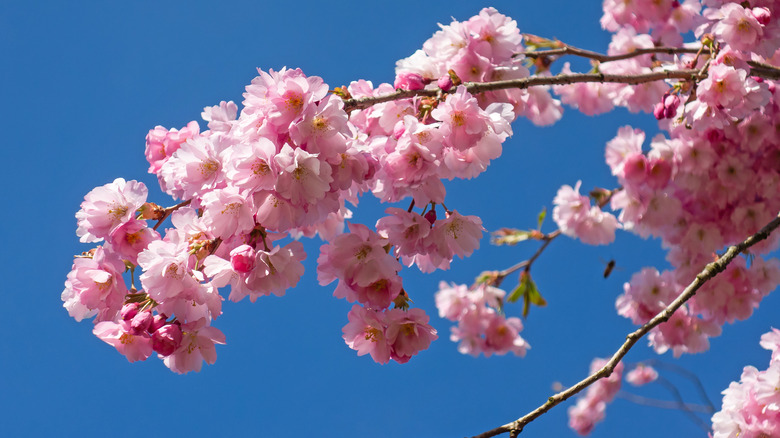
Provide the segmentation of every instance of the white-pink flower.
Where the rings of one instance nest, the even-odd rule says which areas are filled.
[[[80,242],[97,242],[107,238],[114,229],[133,218],[137,211],[146,201],[148,190],[144,184],[135,180],[127,181],[121,178],[117,178],[111,183],[94,189],[89,192],[76,215],[78,226],[76,233],[80,238]]]

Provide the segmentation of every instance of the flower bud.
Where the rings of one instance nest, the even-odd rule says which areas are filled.
[[[233,270],[238,273],[250,273],[254,267],[256,255],[255,254],[255,250],[250,246],[245,244],[236,248],[230,252],[231,259],[230,260]]]
[[[424,218],[429,221],[432,226],[435,223],[437,219],[437,215],[435,209],[432,209],[425,213]]]
[[[134,302],[132,303],[128,303],[123,306],[120,312],[121,319],[125,321],[129,321],[133,319],[136,315],[140,306],[140,303]]]
[[[175,324],[168,324],[159,329],[152,334],[152,344],[153,350],[163,356],[169,356],[178,349],[181,344],[183,337],[181,330],[178,324],[174,323]]]
[[[130,322],[130,328],[129,333],[133,335],[140,335],[146,332],[150,326],[153,320],[153,316],[149,310],[139,312],[134,316]]]
[[[394,84],[394,89],[416,90],[420,90],[424,88],[425,82],[422,76],[416,73],[410,73],[400,73],[396,78]]]
[[[438,87],[443,91],[449,91],[453,86],[454,85],[452,79],[449,74],[446,74],[438,79],[437,82]]]

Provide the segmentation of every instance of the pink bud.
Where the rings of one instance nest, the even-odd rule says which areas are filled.
[[[150,333],[154,333],[154,332],[162,327],[166,324],[167,316],[168,315],[163,314],[159,314],[154,316],[150,325],[148,328],[148,332]]]
[[[123,321],[130,321],[135,317],[138,312],[138,308],[140,307],[140,303],[134,303],[128,303],[123,306],[120,312],[120,315]]]
[[[394,89],[416,90],[420,90],[424,88],[425,84],[424,80],[422,76],[416,73],[406,73],[402,73],[397,76],[394,83]]]
[[[448,74],[441,77],[437,80],[437,84],[440,89],[444,91],[448,91],[451,89],[453,85],[452,79]]]
[[[178,324],[174,323],[175,324],[168,324],[159,329],[152,334],[152,344],[153,350],[164,356],[168,356],[175,352],[181,344],[183,336],[180,328]]]
[[[762,7],[756,7],[751,9],[751,13],[762,26],[766,26],[770,21],[771,15],[770,11],[766,8]]]
[[[231,258],[230,260],[233,270],[238,273],[249,273],[254,268],[255,258],[256,258],[255,251],[251,246],[245,244],[233,249],[230,253]]]
[[[660,102],[655,105],[653,112],[654,115],[657,120],[660,120],[665,118],[665,107],[663,102]]]
[[[424,218],[429,221],[432,226],[435,223],[437,219],[437,215],[435,209],[432,208],[432,209],[425,213]]]
[[[673,118],[676,114],[678,108],[680,104],[680,99],[678,95],[667,95],[663,101],[665,109],[664,112],[665,118]]]
[[[130,322],[130,328],[129,332],[133,335],[140,335],[147,331],[153,320],[151,312],[147,310],[147,311],[138,312],[132,319]]]

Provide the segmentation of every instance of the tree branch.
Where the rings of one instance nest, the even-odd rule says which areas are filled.
[[[701,71],[696,69],[658,71],[649,73],[633,75],[620,75],[597,73],[581,74],[583,73],[563,74],[552,76],[533,76],[525,78],[481,83],[469,82],[463,84],[469,93],[475,94],[506,89],[524,89],[535,86],[552,85],[562,85],[585,82],[618,83],[633,85],[669,79],[692,80],[701,78]],[[384,95],[349,99],[344,100],[344,107],[347,112],[367,108],[376,104],[388,102],[400,99],[422,96],[433,97],[441,94],[454,93],[455,89],[445,92],[437,87],[433,89],[413,90],[404,90],[400,89]]]
[[[626,340],[614,354],[607,364],[595,373],[589,376],[573,386],[548,398],[546,402],[533,411],[512,422],[477,435],[473,438],[488,438],[509,432],[511,436],[515,436],[521,432],[526,425],[562,402],[581,391],[600,379],[609,376],[620,361],[636,343],[640,339],[652,329],[666,321],[708,281],[724,270],[729,263],[739,254],[759,242],[765,239],[776,229],[780,226],[780,213],[774,219],[759,231],[738,244],[730,247],[718,260],[708,264],[671,304],[641,327],[628,335]]]

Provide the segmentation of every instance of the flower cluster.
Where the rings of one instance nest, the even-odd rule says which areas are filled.
[[[778,382],[780,382],[780,330],[774,329],[761,337],[760,346],[773,352],[768,369],[761,371],[752,366],[745,367],[739,382],[732,382],[727,389],[723,391],[723,401],[721,410],[712,416],[713,438],[758,437],[772,437],[780,435],[780,392],[778,392]]]
[[[615,367],[612,373],[607,377],[601,379],[589,386],[584,395],[578,398],[576,404],[568,409],[569,421],[569,427],[581,435],[588,435],[592,430],[596,423],[603,421],[605,417],[606,405],[614,399],[621,386],[624,365],[620,362]],[[607,364],[608,360],[597,358],[592,361],[590,368],[590,373],[593,374],[597,372]]]
[[[462,353],[477,356],[482,353],[487,357],[493,354],[503,355],[510,352],[523,357],[530,346],[519,334],[523,327],[521,320],[516,317],[506,318],[499,310],[506,292],[500,289],[482,284],[471,290],[464,285],[448,284],[442,281],[435,296],[436,304],[441,317],[458,322],[457,327],[452,327],[450,339],[454,342],[459,342],[458,351]]]

